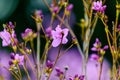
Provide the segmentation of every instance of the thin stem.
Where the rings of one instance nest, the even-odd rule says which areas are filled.
[[[101,63],[100,61],[100,68],[99,75],[98,78],[99,76],[98,80],[101,80],[102,69],[103,63],[103,59]]]
[[[16,77],[16,80],[19,80],[19,76],[6,68],[4,65],[3,68],[4,68],[14,76],[15,79]]]
[[[54,15],[52,14],[50,22],[50,26],[51,28],[54,20]]]
[[[113,74],[112,72],[112,78],[115,80],[116,80],[116,75],[115,77],[116,71],[115,72],[116,69],[116,64],[114,63],[116,63],[115,59],[115,55],[112,49],[112,48],[109,36],[108,31],[108,27],[104,21],[102,20],[104,19],[101,19],[105,27],[105,31],[106,33],[107,39],[110,49],[113,59],[113,63],[112,70]]]
[[[22,76],[21,71],[19,65],[17,65],[18,72],[20,76],[20,80],[22,80]]]
[[[117,48],[117,43],[116,32],[118,23],[119,13],[119,9],[116,9],[116,16],[115,25],[113,31],[113,38],[114,36],[113,44],[116,50]],[[118,5],[118,4],[117,3],[117,5]]]
[[[74,44],[72,44],[59,56],[59,58],[63,56]]]
[[[28,80],[31,80],[30,76],[27,69],[26,70],[26,66],[23,65],[23,68],[27,76]]]
[[[65,9],[64,8],[64,13],[62,17],[62,20],[63,22],[66,15],[65,14]],[[61,21],[60,25],[61,27],[63,23]]]
[[[55,61],[52,69],[51,72],[50,72],[48,77],[47,80],[49,80],[50,77],[53,71],[53,69],[54,69],[57,62],[59,58],[61,49],[62,48],[62,44],[61,43],[58,51],[58,54]]]
[[[46,43],[44,51],[40,61],[41,61],[41,68],[40,66],[41,70],[41,74],[40,79],[42,77],[44,70],[44,66],[46,62],[47,58],[47,54],[49,49],[48,46],[49,48],[49,40],[47,40]]]
[[[35,56],[36,56],[34,48],[33,39],[31,42],[30,40],[30,44],[32,51],[32,55],[34,63],[36,66],[36,61]]]
[[[26,54],[25,51],[21,50],[18,46],[19,51],[23,54],[25,58],[28,62],[34,74],[35,74],[35,71],[33,66],[29,58]]]
[[[40,76],[40,69],[39,71],[40,67],[40,33],[41,23],[37,23],[36,21],[37,31],[37,80],[39,80]]]

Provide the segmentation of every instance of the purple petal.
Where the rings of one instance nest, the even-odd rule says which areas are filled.
[[[68,34],[68,30],[69,31],[66,27],[64,30],[63,28],[64,36],[65,38]]]
[[[62,44],[66,44],[68,41],[69,40],[65,37],[63,37],[62,42]]]
[[[54,29],[58,32],[62,32],[62,30],[60,26],[61,25],[56,25],[58,26]]]
[[[0,32],[0,36],[2,39],[2,46],[8,46],[11,42],[10,38],[10,34],[4,29],[4,31]]]
[[[97,51],[97,48],[94,47],[90,49],[93,51]]]
[[[61,43],[61,39],[54,39],[52,42],[52,46],[55,47],[56,47]]]
[[[108,49],[108,45],[105,45],[103,49],[106,50]]]

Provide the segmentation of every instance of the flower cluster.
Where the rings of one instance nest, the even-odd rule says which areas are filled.
[[[104,13],[106,9],[106,5],[102,5],[102,1],[96,1],[98,2],[93,2],[93,5],[92,9],[98,12]]]
[[[11,21],[10,23],[9,21],[9,23],[5,25],[4,23],[4,30],[0,32],[0,37],[2,40],[2,46],[7,46],[12,45],[13,46],[17,44],[17,40],[16,35],[14,30],[14,26]]]
[[[21,35],[23,39],[23,40],[28,41],[32,41],[35,37],[36,39],[37,34],[32,31],[32,29],[27,28],[24,33],[21,34]]]
[[[93,44],[93,47],[91,48],[92,51],[97,52],[98,54],[97,56],[96,53],[91,56],[91,59],[97,60],[96,61],[101,61],[101,59],[103,59],[103,57],[106,51],[108,49],[108,45],[105,45],[103,48],[101,48],[102,45],[98,38],[97,37],[95,43]],[[99,56],[98,56],[99,55]]]
[[[10,57],[11,59],[9,62],[10,67],[12,65],[23,65],[24,63],[24,56],[23,55],[21,56],[18,54],[11,53]]]

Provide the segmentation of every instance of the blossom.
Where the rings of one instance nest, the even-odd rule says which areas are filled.
[[[52,68],[54,64],[54,63],[49,60],[47,60],[46,65],[48,68]]]
[[[9,61],[9,65],[16,64],[23,65],[24,61],[24,56],[23,55],[21,56],[18,54],[11,53],[10,58],[11,56],[11,60]]]
[[[117,28],[117,29],[120,33],[120,23]]]
[[[52,39],[53,37],[52,46],[55,47],[56,47],[60,44],[66,44],[68,41],[68,39],[66,38],[68,34],[68,30],[69,31],[67,28],[63,29],[60,28],[60,25],[58,25],[55,30],[52,30]]]
[[[69,4],[66,8],[67,11],[71,11],[73,8],[73,4]]]
[[[93,2],[93,6],[92,9],[96,11],[104,13],[105,9],[106,9],[106,5],[102,5],[102,1],[96,1],[98,2]]]
[[[59,7],[54,5],[55,4],[51,4],[51,10],[54,11],[52,12],[56,14],[59,10]]]
[[[108,45],[105,45],[102,49],[101,47],[101,43],[97,37],[95,42],[96,43],[94,43],[92,48],[91,49],[92,51],[96,51],[102,55],[104,55],[106,50],[108,49]]]
[[[96,54],[92,54],[90,57],[90,61],[91,60],[95,61],[93,60],[98,61],[100,57],[98,57],[100,56]]]
[[[9,23],[6,25],[12,29],[16,28],[15,27],[14,25],[10,20]]]
[[[90,49],[93,51],[99,51],[101,46],[101,43],[97,37],[95,42],[96,43],[94,43],[92,48]]]
[[[79,75],[77,74],[73,77],[75,78],[70,77],[69,80],[84,80],[84,75],[77,76]]]
[[[54,62],[52,62],[49,60],[47,60],[46,63],[45,73],[48,74],[51,72],[54,65]]]
[[[41,10],[36,10],[33,17],[34,18],[36,22],[42,22],[43,18],[43,14]]]
[[[4,30],[0,32],[0,37],[2,40],[2,46],[6,46],[10,45],[11,41],[11,37],[10,33],[5,30],[7,29],[4,29]]]
[[[50,28],[49,26],[46,30],[46,35],[49,39],[52,35],[51,33],[52,29],[51,26]]]
[[[56,76],[60,78],[62,78],[64,74],[64,72],[59,69],[61,68],[57,67],[55,69],[57,73]]]
[[[36,33],[33,33],[32,29],[28,28],[27,28],[24,33],[21,34],[22,38],[27,41],[31,40],[36,37]]]

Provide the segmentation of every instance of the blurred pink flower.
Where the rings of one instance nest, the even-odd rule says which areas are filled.
[[[10,45],[11,41],[11,37],[10,33],[5,30],[7,29],[4,29],[4,30],[0,32],[0,37],[2,40],[2,46],[6,46]]]
[[[9,63],[8,65],[9,59],[10,59],[8,54],[6,54],[8,53],[4,51],[0,51],[0,80],[1,80],[1,77],[5,79],[3,80],[11,80],[10,77],[10,72],[5,69],[4,67],[9,68]]]

